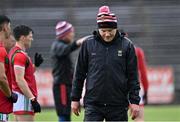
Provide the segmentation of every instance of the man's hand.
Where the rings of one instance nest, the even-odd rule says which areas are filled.
[[[77,116],[79,116],[80,112],[80,102],[78,101],[72,101],[71,104],[71,108],[73,113]]]
[[[78,46],[82,45],[82,44],[87,38],[91,36],[91,35],[87,36],[81,38],[76,41],[76,43]]]
[[[12,103],[16,103],[18,98],[18,95],[16,93],[12,92],[10,97],[8,98]]]
[[[129,108],[130,106],[130,115],[132,120],[136,119],[136,118],[139,114],[140,109],[139,106],[139,105],[134,104],[130,104]]]
[[[36,52],[34,58],[34,63],[36,67],[38,67],[42,64],[44,60],[41,54],[40,54]]]
[[[40,114],[41,110],[41,107],[37,100],[35,99],[37,98],[35,98],[31,100],[31,102],[34,112],[35,113],[39,112]]]

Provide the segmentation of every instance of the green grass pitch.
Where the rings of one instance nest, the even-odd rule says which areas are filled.
[[[170,121],[178,121],[180,122],[180,105],[165,105],[167,106],[163,105],[159,106],[155,105],[157,106],[146,106],[145,109],[145,121],[151,122],[152,120],[152,122],[157,121],[167,121],[165,122]],[[54,109],[42,109],[42,112],[40,114],[36,114],[35,121],[52,121],[50,122],[54,121],[58,121],[58,118],[57,117]],[[81,114],[79,117],[77,117],[74,115],[72,115],[72,121],[83,121],[84,112],[82,108],[81,111],[82,109]],[[13,120],[13,116],[11,114],[10,119],[11,120]],[[131,122],[131,120],[129,121]]]

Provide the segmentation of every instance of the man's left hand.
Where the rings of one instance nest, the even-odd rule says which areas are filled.
[[[41,54],[40,54],[36,52],[34,58],[34,63],[36,67],[38,67],[42,64],[44,60]]]
[[[12,103],[16,103],[18,98],[18,95],[16,93],[12,92],[10,97],[8,98]]]
[[[134,104],[130,104],[129,108],[130,106],[130,115],[132,119],[132,120],[136,119],[136,118],[139,114],[140,109],[139,106],[139,105]]]

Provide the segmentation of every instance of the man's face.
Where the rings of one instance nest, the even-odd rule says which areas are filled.
[[[14,46],[16,41],[15,40],[14,36],[12,35],[10,35],[10,37],[6,39],[6,41],[4,43],[6,50],[8,51]]]
[[[100,31],[99,32],[101,36],[105,42],[111,42],[114,38],[116,34],[117,30],[118,29],[108,28],[102,28],[98,30]]]
[[[74,39],[75,34],[74,31],[69,32],[67,35],[66,35],[64,39],[67,43],[71,43]]]
[[[30,31],[29,35],[22,37],[24,38],[24,42],[25,48],[30,48],[31,46],[31,44],[33,40],[33,33],[31,32]]]
[[[7,39],[10,37],[11,33],[11,27],[10,23],[5,23],[4,27],[5,37]]]

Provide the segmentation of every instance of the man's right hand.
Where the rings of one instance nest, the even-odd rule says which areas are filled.
[[[36,67],[38,67],[42,64],[44,60],[41,54],[40,54],[36,52],[34,58],[34,63]]]
[[[78,46],[81,46],[84,41],[89,37],[92,35],[88,35],[88,36],[83,37],[77,40],[76,43]]]
[[[73,113],[77,116],[79,116],[81,111],[80,110],[80,102],[78,101],[72,101],[71,104],[71,108]]]
[[[35,99],[37,98],[35,98],[31,100],[31,102],[34,112],[35,113],[39,112],[40,114],[41,110],[41,107],[37,100]]]
[[[139,115],[139,111],[140,111],[139,105],[134,104],[130,104],[129,109],[130,107],[130,115],[132,120],[136,119]]]
[[[12,103],[16,103],[18,98],[18,95],[16,93],[12,92],[10,97],[8,98]]]

